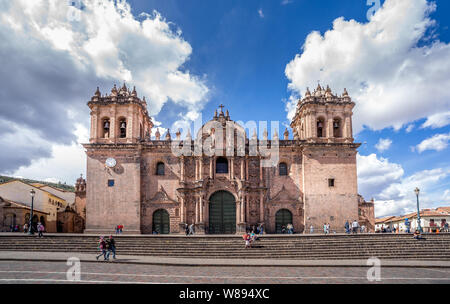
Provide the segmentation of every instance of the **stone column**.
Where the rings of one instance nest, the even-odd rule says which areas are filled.
[[[344,120],[343,133],[343,137],[346,139],[350,139],[352,137],[351,130],[350,116],[346,113],[344,115]]]
[[[327,137],[329,138],[333,138],[334,136],[334,134],[333,129],[334,131],[333,122],[333,116],[328,116],[327,131]]]
[[[249,176],[249,160],[247,155],[245,158],[245,171],[246,169],[245,176],[245,180],[248,180]]]
[[[199,180],[203,180],[203,157],[200,157],[199,162]]]
[[[231,166],[230,167],[230,180],[233,180],[234,178],[234,157],[231,157],[230,162]]]
[[[185,181],[184,172],[184,158],[182,155],[180,158],[180,178],[181,182],[184,182]]]
[[[260,175],[259,182],[260,186],[263,186],[263,175],[264,169],[262,163],[263,165],[263,160],[261,156],[260,161]]]
[[[244,180],[245,178],[245,160],[242,156],[241,161],[241,180]]]
[[[204,218],[203,214],[204,208],[203,203],[203,199],[202,195],[200,195],[199,200],[200,216],[199,214],[200,220],[201,221],[199,222],[204,223]]]
[[[180,219],[179,228],[180,234],[184,234],[185,232],[185,225],[186,221],[185,214],[185,206],[184,197],[181,196],[180,199]]]
[[[261,190],[260,195],[260,214],[259,219],[260,223],[263,223],[264,221],[264,209],[263,202],[264,196],[263,198],[263,193]]]
[[[213,179],[214,177],[214,157],[211,156],[210,159],[210,178]]]
[[[199,223],[199,202],[198,197],[193,198],[195,199],[195,219],[194,223],[196,224]]]

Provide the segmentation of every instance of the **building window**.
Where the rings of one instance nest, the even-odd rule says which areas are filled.
[[[319,118],[317,121],[317,137],[324,137],[324,131],[323,133],[324,129],[323,131],[324,125],[324,120],[323,118]]]
[[[328,179],[328,186],[330,187],[334,187],[335,185],[335,179]]]
[[[282,176],[287,176],[288,174],[287,164],[283,162],[279,164],[279,175]]]
[[[164,163],[160,162],[158,162],[157,165],[156,171],[156,175],[160,175],[161,176],[165,175],[165,167]]]
[[[111,179],[109,180],[108,181],[108,187],[113,187],[114,185],[114,181],[115,180]]]
[[[218,157],[216,161],[216,173],[228,173],[228,161],[227,159],[223,157]]]
[[[120,130],[120,138],[126,138],[126,121],[125,119],[121,119],[119,124]]]
[[[342,137],[341,128],[341,120],[339,119],[334,119],[333,124],[333,136],[337,138]]]
[[[102,137],[105,138],[109,138],[110,132],[110,120],[106,118],[106,119],[103,120],[103,132]]]

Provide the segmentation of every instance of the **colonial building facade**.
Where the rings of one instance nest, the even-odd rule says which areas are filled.
[[[138,97],[135,88],[132,92],[124,85],[120,90],[115,85],[110,94],[102,95],[98,89],[88,104],[91,110],[90,142],[84,145],[87,154],[86,201],[86,233],[108,233],[118,225],[124,225],[124,233],[183,233],[186,225],[194,224],[196,233],[217,234],[230,234],[239,233],[252,226],[263,224],[266,233],[277,233],[281,231],[281,227],[292,223],[296,232],[308,231],[312,225],[318,231],[327,222],[334,231],[342,231],[346,220],[366,220],[359,209],[362,205],[357,190],[356,155],[359,144],[355,143],[352,134],[352,110],[355,105],[346,91],[340,96],[334,95],[331,90],[320,86],[312,93],[308,90],[303,99],[299,100],[295,116],[292,121],[293,139],[285,129],[283,138],[279,140],[277,130],[269,141],[267,131],[259,139],[255,132],[251,138],[246,137],[246,129],[232,120],[228,111],[223,112],[223,106],[198,132],[194,139],[189,132],[182,140],[179,131],[173,139],[170,131],[162,137],[158,130],[151,136],[153,124],[148,114],[146,100]],[[373,210],[365,202],[363,215],[373,218]]]

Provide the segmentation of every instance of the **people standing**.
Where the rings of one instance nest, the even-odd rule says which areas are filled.
[[[325,222],[323,225],[323,230],[324,234],[327,234],[327,225]]]
[[[185,222],[185,235],[188,236],[189,234],[189,227]]]
[[[288,235],[289,234],[293,234],[294,230],[294,228],[292,224],[293,223],[289,223],[287,226]]]
[[[352,224],[352,229],[354,234],[356,234],[359,226],[359,224],[355,219]]]
[[[107,245],[105,241],[103,236],[100,236],[99,243],[98,242],[98,247],[101,252],[96,258],[98,260],[100,256],[104,255],[104,260],[106,260],[106,249]]]
[[[259,235],[263,235],[264,227],[263,229],[263,224],[260,224],[259,227]]]
[[[311,223],[310,230],[310,234],[313,234],[314,232],[314,227]]]
[[[28,232],[28,225],[26,222],[23,227],[23,232],[26,233]]]
[[[348,235],[350,232],[350,224],[348,220],[346,220],[345,224],[344,227],[345,225],[345,230]]]

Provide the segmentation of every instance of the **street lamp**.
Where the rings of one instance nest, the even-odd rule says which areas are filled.
[[[419,196],[420,190],[417,186],[414,191],[416,195],[417,199],[417,214],[418,220],[417,218],[418,224],[418,229],[420,233],[424,232],[422,231],[421,222],[420,214],[419,203]]]
[[[36,192],[35,192],[33,188],[30,192],[31,198],[32,198],[31,203],[31,209],[29,223],[29,230],[28,234],[31,235],[34,233],[32,229],[32,225],[33,211],[34,197]]]

